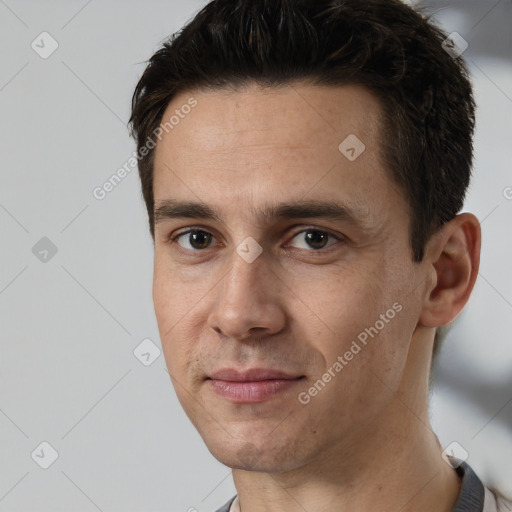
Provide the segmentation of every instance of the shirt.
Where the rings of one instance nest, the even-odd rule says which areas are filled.
[[[457,499],[451,512],[512,512],[512,501],[507,500],[484,485],[472,469],[467,463],[463,462],[455,469],[462,478],[460,491]],[[217,512],[240,512],[240,508],[238,500],[238,496],[234,496],[224,506],[217,510]]]

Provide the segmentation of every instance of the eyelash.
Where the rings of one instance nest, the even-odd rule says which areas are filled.
[[[198,254],[206,251],[211,248],[202,249],[186,249],[180,246],[176,241],[176,240],[185,235],[195,232],[203,232],[212,235],[215,239],[214,235],[205,229],[198,227],[194,227],[182,232],[178,233],[173,236],[169,236],[165,243],[172,244],[176,243],[179,249],[185,252]],[[325,234],[334,238],[340,242],[346,242],[347,238],[343,236],[335,234],[331,231],[314,226],[309,226],[294,233],[291,237],[291,240],[301,233],[309,231],[316,231],[320,233]],[[311,253],[325,253],[336,244],[335,243],[320,249],[298,249],[307,251]]]

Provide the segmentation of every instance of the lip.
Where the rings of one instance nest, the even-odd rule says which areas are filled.
[[[242,371],[230,368],[217,371],[211,374],[207,379],[210,388],[220,396],[234,403],[252,403],[263,402],[284,392],[294,386],[305,377],[302,375],[295,375],[279,370],[255,368]]]
[[[224,368],[209,375],[209,378],[215,380],[219,380],[239,382],[249,382],[269,380],[277,379],[284,380],[295,380],[303,375],[292,374],[279,370],[259,368],[253,368],[240,371],[233,368]]]

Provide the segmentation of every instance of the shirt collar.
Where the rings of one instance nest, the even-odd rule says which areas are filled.
[[[485,493],[484,485],[469,465],[462,461],[457,461],[462,463],[455,469],[458,475],[462,477],[461,488],[457,499],[451,512],[483,512]]]

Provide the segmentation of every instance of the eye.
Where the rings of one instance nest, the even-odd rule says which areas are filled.
[[[302,242],[302,247],[299,242],[298,249],[312,249],[316,252],[327,248],[339,241],[344,241],[343,237],[335,235],[328,231],[310,227],[310,228],[301,230],[294,235],[292,239],[297,239]],[[169,243],[175,243],[183,249],[196,252],[210,248],[212,242],[216,238],[210,233],[202,229],[195,228],[186,231],[169,238]],[[334,241],[328,244],[329,237]]]
[[[304,245],[301,247],[299,246],[300,249],[310,249],[319,250],[324,249],[332,245],[337,242],[326,245],[329,238],[330,237],[335,240],[342,241],[342,237],[337,236],[327,231],[321,230],[313,227],[298,232],[293,236],[292,240],[297,238],[302,241]]]
[[[190,229],[190,230],[180,233],[170,239],[171,242],[177,241],[178,245],[184,249],[196,251],[199,250],[203,250],[209,248],[210,243],[215,237],[210,233],[206,231],[198,229]],[[184,237],[185,242],[184,244],[180,243],[179,240]],[[189,235],[186,238],[185,235]]]

